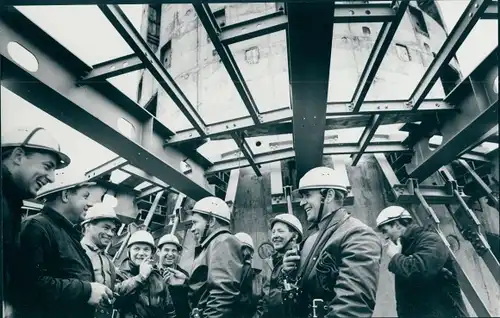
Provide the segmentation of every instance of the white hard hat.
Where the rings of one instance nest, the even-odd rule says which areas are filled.
[[[90,208],[87,211],[85,215],[84,221],[81,222],[81,226],[89,222],[96,220],[114,220],[117,225],[122,224],[116,213],[114,208],[104,203],[100,202],[95,204]]]
[[[243,232],[238,232],[240,233],[235,234],[235,237],[244,245],[250,247],[253,251],[254,249],[254,245],[252,237],[248,234]]]
[[[90,181],[82,174],[78,174],[73,172],[67,171],[60,171],[55,173],[55,182],[47,184],[40,189],[37,194],[37,199],[40,199],[48,195],[58,192],[76,187],[87,186],[91,186],[97,183]]]
[[[63,168],[69,165],[71,161],[69,157],[61,151],[59,142],[44,128],[40,127],[33,128],[17,128],[8,132],[1,137],[1,145],[2,149],[9,147],[24,147],[37,150],[47,151],[53,153],[58,157],[59,161],[57,164],[56,168],[59,169]]]
[[[148,232],[145,230],[138,230],[131,235],[127,244],[127,248],[136,243],[143,243],[151,245],[153,249],[155,248],[154,239],[152,235]]]
[[[192,212],[213,216],[229,223],[231,219],[231,211],[226,202],[221,199],[217,197],[209,196],[211,197],[206,197],[196,202],[191,211]]]
[[[162,245],[167,244],[173,244],[177,246],[179,250],[182,250],[182,246],[180,243],[179,239],[173,234],[167,234],[163,236],[162,236],[158,242],[158,248],[161,248]]]
[[[292,214],[288,213],[283,213],[285,214],[280,214],[271,219],[270,225],[271,229],[275,223],[279,222],[287,224],[299,233],[299,238],[298,236],[297,243],[298,243],[302,240],[303,234],[303,230],[302,225],[298,218]]]
[[[377,217],[376,220],[376,226],[379,227],[385,224],[395,220],[402,219],[412,219],[411,215],[410,214],[407,210],[402,207],[398,206],[389,206],[381,211]]]
[[[300,180],[298,189],[299,191],[304,190],[331,189],[335,189],[340,190],[347,193],[349,188],[349,182],[346,174],[342,174],[339,170],[335,170],[331,168],[327,167],[316,167],[307,172]]]

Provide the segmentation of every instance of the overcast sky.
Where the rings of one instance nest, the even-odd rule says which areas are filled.
[[[96,6],[60,6],[56,7],[20,7],[19,9],[33,21],[85,62],[90,65],[128,54],[133,52],[104,17]],[[1,96],[1,122],[2,132],[17,126],[38,125],[49,127],[60,141],[64,150],[68,153],[72,160],[71,168],[80,170],[84,172],[114,157],[112,152],[40,110],[2,87]],[[493,20],[487,21],[482,20],[476,25],[471,34],[463,44],[457,55],[463,75],[467,76],[484,57],[498,45],[498,22]],[[448,0],[439,2],[442,10],[447,28],[451,30],[467,5],[468,0]],[[109,80],[119,89],[130,97],[135,100],[137,88],[138,73],[134,72]],[[138,29],[141,22],[141,5],[136,5],[120,6]],[[213,144],[207,149],[213,151]]]

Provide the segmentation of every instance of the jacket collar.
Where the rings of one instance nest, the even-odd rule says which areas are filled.
[[[422,232],[426,230],[424,228],[414,224],[410,224],[407,228],[405,232],[401,237],[401,243],[404,250],[406,250],[412,246],[415,241],[416,237]]]
[[[81,241],[81,244],[84,245],[90,249],[91,251],[99,253],[99,252],[103,252],[102,250],[98,248],[95,244],[89,237],[85,236],[84,236]]]
[[[44,206],[44,207],[41,212],[41,213],[45,215],[49,218],[60,227],[73,237],[77,239],[79,242],[81,239],[81,234],[77,229],[77,227],[61,214],[50,207],[46,206]]]
[[[231,233],[228,229],[224,228],[219,228],[212,233],[200,244],[201,248],[206,248],[211,241],[217,236],[223,233]]]
[[[26,191],[22,190],[14,181],[12,175],[6,166],[2,164],[1,178],[2,186],[2,191],[10,205],[14,208],[21,208],[23,204],[23,200],[31,197],[31,195],[26,194]]]
[[[322,219],[317,225],[314,223],[310,225],[309,224],[308,231],[309,231],[313,229],[317,226],[319,229],[324,227],[325,226],[331,227],[335,225],[343,219],[348,212],[343,208],[342,207],[340,208],[325,216],[324,215]]]

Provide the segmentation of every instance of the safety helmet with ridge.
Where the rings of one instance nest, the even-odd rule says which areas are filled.
[[[87,210],[84,220],[80,224],[83,225],[93,221],[104,220],[109,220],[114,221],[117,226],[121,226],[121,222],[116,213],[113,207],[104,203],[100,202],[95,204]]]
[[[283,213],[285,214],[280,214],[271,219],[270,224],[271,229],[274,225],[274,224],[278,222],[283,223],[289,226],[299,234],[298,238],[297,239],[297,243],[301,243],[303,236],[303,228],[301,223],[297,217],[292,214],[288,213]]]
[[[2,135],[1,142],[2,152],[6,153],[7,148],[23,147],[26,148],[54,154],[58,158],[58,162],[56,164],[56,169],[61,169],[67,167],[71,161],[68,155],[62,152],[59,142],[55,139],[49,131],[42,127],[31,128],[19,127],[20,128],[13,129]]]
[[[248,234],[244,232],[240,232],[234,235],[242,243],[242,245],[247,246],[253,250],[254,250],[254,245],[252,237]]]
[[[66,190],[74,188],[87,186],[91,186],[96,184],[95,182],[91,181],[82,174],[77,173],[74,171],[62,170],[64,171],[58,171],[55,176],[55,182],[48,184],[44,186],[38,191],[37,196],[37,201],[45,198],[49,195]]]
[[[138,243],[142,243],[150,245],[153,250],[155,249],[155,245],[153,236],[148,231],[144,230],[139,230],[133,233],[132,233],[127,244],[127,248],[128,248],[134,244]]]
[[[388,207],[383,209],[379,214],[376,219],[376,225],[379,229],[384,225],[393,221],[401,219],[409,219],[411,220],[412,218],[410,214],[407,210],[400,206],[390,206]]]
[[[224,200],[217,197],[209,196],[211,197],[206,197],[196,202],[193,207],[190,211],[190,213],[197,213],[209,216],[212,216],[225,222],[230,223],[231,219],[231,210]]]
[[[341,171],[337,170],[327,167],[317,167],[310,170],[300,179],[298,189],[296,189],[300,192],[307,190],[330,189],[334,189],[342,191],[346,194],[350,189],[349,182],[346,174],[342,174]]]
[[[176,245],[180,252],[182,250],[182,246],[180,243],[179,239],[173,234],[166,234],[162,236],[158,242],[158,249],[161,249],[162,246],[166,244],[171,244]]]

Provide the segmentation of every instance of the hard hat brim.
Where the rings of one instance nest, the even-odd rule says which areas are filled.
[[[297,243],[300,243],[302,240],[302,235],[300,230],[294,225],[284,220],[280,219],[272,218],[270,222],[270,225],[271,229],[274,225],[274,224],[279,222],[285,224],[289,226],[296,231],[299,236]]]
[[[41,192],[37,195],[36,200],[40,200],[49,195],[55,193],[70,189],[76,187],[83,187],[87,186],[87,187],[91,186],[96,185],[96,182],[89,182],[83,181],[85,182],[81,182],[68,185],[64,187],[52,189],[47,191]]]
[[[182,251],[183,247],[181,245],[174,242],[164,242],[160,244],[156,247],[159,249],[161,249],[162,246],[166,244],[171,244],[177,246],[177,247],[179,250],[179,252]]]
[[[112,217],[109,216],[105,217],[96,217],[88,219],[85,220],[80,223],[83,227],[83,225],[93,221],[102,220],[109,220],[116,221],[114,222],[118,224],[119,227],[122,223],[121,220],[117,217]]]
[[[387,219],[379,223],[376,227],[379,228],[384,225],[397,220],[404,219],[412,219],[412,217],[410,216],[399,216],[401,217],[391,218]]]
[[[62,169],[66,167],[71,163],[71,158],[70,160],[69,156],[62,152],[54,150],[54,149],[46,147],[41,146],[31,145],[27,144],[29,145],[24,146],[25,148],[39,150],[50,153],[55,154],[57,158],[58,156],[58,161],[56,164],[56,169]],[[22,146],[18,143],[10,143],[8,144],[2,144],[1,148],[13,147],[13,148]]]
[[[195,209],[192,209],[184,211],[189,215],[192,216],[194,212],[195,213],[201,214],[203,215],[212,216],[219,219],[229,223],[231,222],[231,220],[227,218],[223,217],[213,213],[210,213],[208,212]]]
[[[299,195],[301,191],[314,190],[329,189],[333,189],[342,191],[346,193],[350,191],[349,190],[347,187],[340,186],[324,185],[316,185],[312,186],[308,186],[300,187],[293,191],[297,191],[297,192]]]

